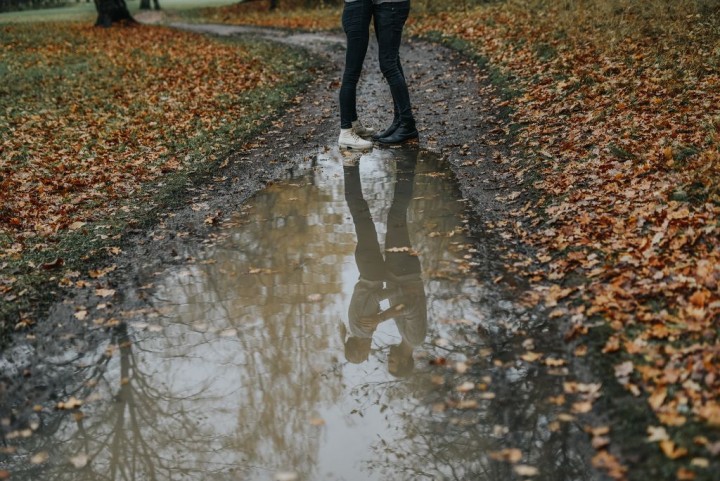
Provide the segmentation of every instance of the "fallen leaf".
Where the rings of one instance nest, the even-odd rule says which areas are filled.
[[[84,467],[88,464],[89,458],[86,453],[81,453],[75,456],[74,456],[69,459],[70,463],[76,468],[79,469]]]
[[[489,452],[489,458],[500,461],[506,461],[514,464],[518,462],[522,459],[522,453],[520,449],[514,448],[507,448],[497,451]]]
[[[675,460],[676,459],[686,456],[688,452],[687,449],[681,447],[677,447],[673,441],[668,440],[664,440],[659,443],[661,449],[667,458]]]
[[[33,464],[37,465],[45,463],[49,459],[49,455],[46,451],[42,451],[33,455],[30,459],[30,463]]]
[[[669,436],[665,428],[661,426],[659,427],[652,426],[648,426],[647,431],[649,435],[647,439],[648,442],[656,442],[669,440]]]
[[[515,473],[521,476],[529,477],[536,476],[539,472],[537,468],[532,466],[519,464],[513,467]]]

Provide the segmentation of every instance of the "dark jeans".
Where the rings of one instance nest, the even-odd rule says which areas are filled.
[[[339,95],[341,120],[341,129],[351,128],[353,121],[357,120],[356,101],[356,89],[361,73],[363,64],[367,51],[369,39],[369,28],[374,9],[372,0],[360,0],[345,4],[342,17],[342,25],[347,37],[347,46],[345,68]]]
[[[374,24],[379,50],[379,60],[380,68],[389,85],[394,103],[395,117],[406,123],[414,123],[411,103],[405,77],[400,63],[399,51],[404,25],[408,18],[410,9],[410,0],[402,2],[388,2],[375,5],[374,12]]]
[[[356,91],[368,45],[370,21],[374,18],[374,25],[379,48],[379,58],[380,68],[389,85],[393,99],[395,118],[407,122],[414,122],[408,90],[401,64],[399,54],[402,32],[410,10],[410,1],[383,3],[374,6],[371,0],[359,0],[355,2],[345,3],[342,19],[343,28],[347,37],[347,46],[345,68],[339,95],[341,120],[341,128],[351,128],[353,121],[357,120],[356,99]]]

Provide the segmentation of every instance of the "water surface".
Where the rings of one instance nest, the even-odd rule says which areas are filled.
[[[478,277],[477,268],[495,262],[482,256],[478,243],[467,236],[464,204],[441,158],[435,153],[405,147],[348,155],[328,148],[288,179],[270,186],[222,222],[219,238],[180,254],[189,261],[158,275],[152,284],[137,288],[143,303],[125,311],[107,341],[75,362],[77,386],[58,397],[67,402],[70,392],[85,404],[52,416],[38,416],[27,439],[9,441],[16,449],[6,463],[16,479],[79,480],[320,480],[521,479],[512,464],[490,455],[507,448],[522,450],[522,463],[539,469],[537,479],[568,480],[593,479],[587,469],[587,448],[575,443],[579,430],[574,424],[556,422],[557,407],[546,401],[562,379],[505,359],[518,350],[515,338],[534,322],[492,271]]]

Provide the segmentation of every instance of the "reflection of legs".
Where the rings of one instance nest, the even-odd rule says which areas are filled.
[[[380,248],[374,223],[372,219],[368,205],[363,196],[360,178],[359,166],[344,167],[345,198],[351,213],[355,227],[357,238],[357,244],[355,254],[356,262],[362,278],[373,281],[379,281],[385,278],[384,260]]]
[[[412,198],[415,170],[417,160],[418,150],[398,151],[397,170],[393,201],[388,213],[386,243],[386,249],[407,247],[411,249],[407,223],[407,209]],[[413,273],[420,273],[420,262],[417,256],[413,256],[406,252],[390,252],[386,253],[386,262],[389,270],[395,277]]]

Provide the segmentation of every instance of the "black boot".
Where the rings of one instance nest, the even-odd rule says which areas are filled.
[[[413,139],[417,139],[419,135],[414,121],[405,121],[400,123],[397,129],[390,135],[379,138],[378,141],[382,144],[397,144]]]
[[[383,131],[375,134],[372,138],[374,141],[378,141],[380,138],[389,136],[399,127],[400,123],[400,115],[399,110],[397,104],[393,101],[394,112],[393,113],[393,120],[390,126]]]
[[[399,117],[395,117],[393,121],[390,126],[383,131],[375,134],[372,138],[373,140],[377,141],[384,137],[386,137],[392,134],[397,130],[400,125],[400,121]]]

